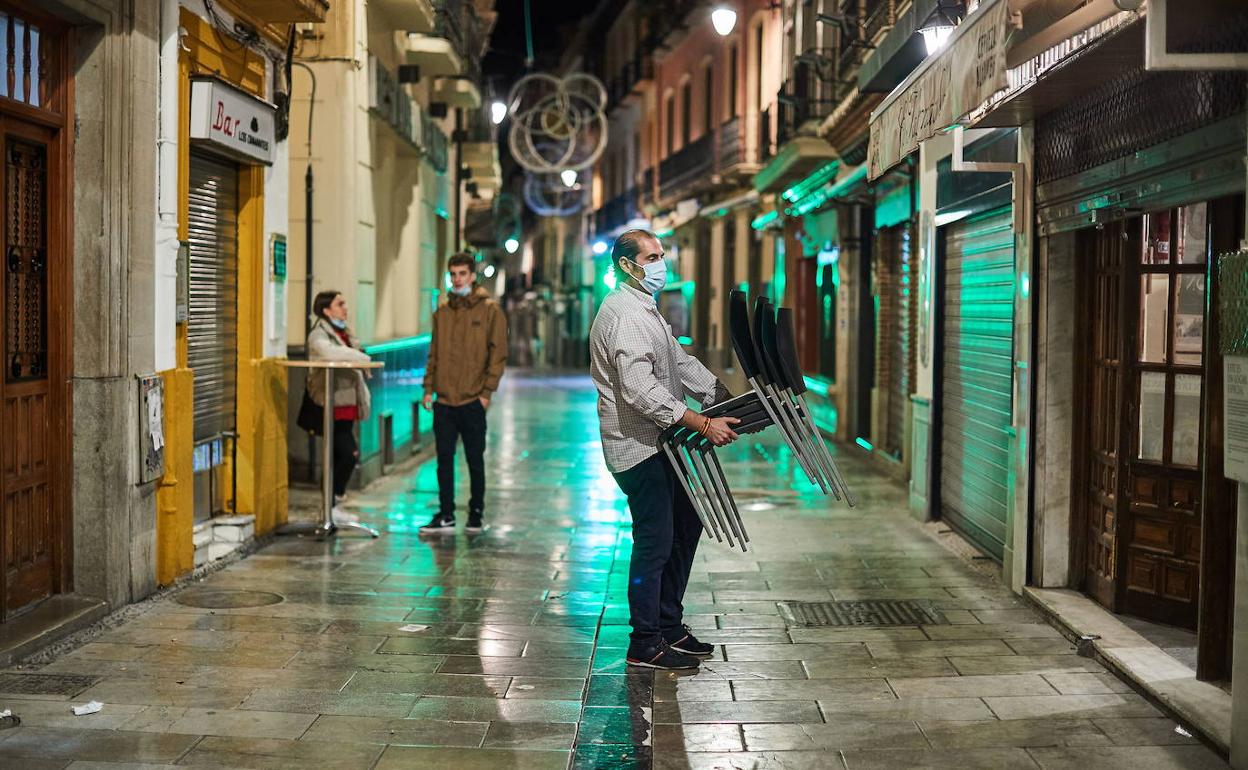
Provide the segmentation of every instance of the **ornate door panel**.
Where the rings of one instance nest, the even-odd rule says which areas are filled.
[[[1138,331],[1131,353],[1131,377],[1126,401],[1131,407],[1125,468],[1128,509],[1122,532],[1121,591],[1122,611],[1168,624],[1194,628],[1197,620],[1201,539],[1201,479],[1203,435],[1205,294],[1209,244],[1206,203],[1149,214],[1133,223],[1143,237],[1142,248],[1129,256],[1134,274],[1127,300]]]
[[[0,515],[4,538],[4,607],[9,612],[51,595],[55,588],[59,524],[52,481],[54,438],[50,393],[48,337],[48,275],[51,258],[49,224],[50,132],[8,121],[0,123],[3,132],[3,300],[3,387],[0,393],[0,428],[5,438],[0,444]]]
[[[1080,259],[1085,267],[1085,299],[1080,310],[1083,315],[1080,326],[1089,331],[1085,356],[1085,436],[1082,502],[1086,521],[1086,591],[1104,606],[1115,608],[1119,516],[1118,511],[1123,408],[1124,326],[1122,290],[1125,280],[1125,254],[1129,249],[1128,234],[1121,222],[1098,230],[1080,233]]]

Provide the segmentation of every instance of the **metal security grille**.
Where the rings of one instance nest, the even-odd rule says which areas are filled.
[[[5,351],[7,355],[5,374],[9,382],[47,377],[47,317],[46,306],[48,257],[47,246],[47,174],[45,145],[9,138],[7,145],[5,172],[5,316]]]
[[[946,246],[941,411],[940,501],[942,518],[995,559],[1003,558],[1010,484],[1010,450],[1012,410],[1014,259],[1011,209],[1006,207],[950,225],[944,234]]]
[[[779,602],[779,610],[789,626],[825,627],[846,626],[892,626],[948,624],[948,619],[927,600],[852,600],[846,601],[812,602]]]
[[[896,458],[902,457],[906,425],[906,410],[912,385],[912,342],[910,287],[910,243],[907,223],[881,229],[875,269],[878,308],[877,321],[876,383],[879,396],[882,400],[879,417],[880,433],[874,437],[880,450]]]
[[[238,171],[235,165],[192,153],[190,164],[188,231],[190,247],[188,335],[188,364],[194,374],[194,439],[198,442],[233,430],[235,425],[237,350],[237,251]]]
[[[1035,124],[1035,162],[1037,183],[1043,183],[1083,171],[1136,152],[1212,122],[1238,114],[1245,109],[1247,76],[1240,72],[1146,72],[1141,65],[1091,89]],[[1248,49],[1248,22],[1232,14],[1220,28],[1199,37],[1200,44],[1177,47],[1188,52],[1242,51]]]

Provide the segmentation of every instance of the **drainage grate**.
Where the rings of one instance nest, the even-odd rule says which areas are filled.
[[[922,600],[853,600],[847,601],[812,602],[778,602],[781,613],[789,625],[815,627],[923,625],[949,624],[947,618],[928,601]]]
[[[203,588],[185,591],[177,596],[175,601],[181,605],[199,608],[218,609],[245,608],[265,606],[284,602],[284,596],[275,593],[259,591]]]

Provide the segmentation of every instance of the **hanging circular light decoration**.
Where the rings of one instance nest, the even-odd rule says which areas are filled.
[[[544,175],[580,171],[593,165],[601,155],[607,143],[608,127],[605,111],[607,92],[601,81],[591,75],[577,72],[561,79],[545,73],[532,73],[521,78],[512,88],[508,100],[512,124],[508,140],[513,159],[528,171]]]
[[[537,173],[530,171],[526,175],[523,191],[526,205],[538,215],[551,217],[568,216],[578,212],[586,205],[586,191],[581,184],[566,185],[558,173]]]

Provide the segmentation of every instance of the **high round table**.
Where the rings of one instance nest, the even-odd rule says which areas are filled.
[[[278,534],[300,534],[313,533],[321,537],[333,535],[339,530],[348,530],[364,532],[377,539],[379,532],[374,528],[355,522],[334,523],[332,514],[334,505],[333,478],[333,375],[335,370],[368,370],[384,368],[384,364],[380,362],[361,363],[332,361],[309,361],[284,359],[276,362],[287,368],[319,369],[324,371],[325,385],[325,402],[323,408],[322,435],[322,479],[323,513],[321,522],[299,522],[285,525],[278,530]]]

